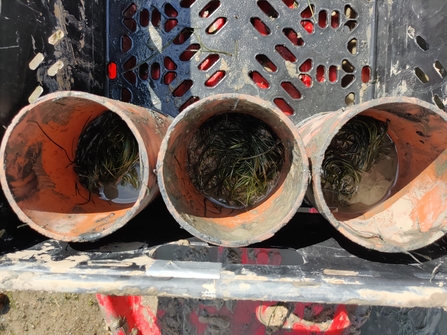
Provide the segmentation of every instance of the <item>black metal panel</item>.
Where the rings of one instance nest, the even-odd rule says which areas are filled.
[[[105,48],[105,4],[97,1],[78,2],[74,1],[51,0],[47,1],[11,1],[0,3],[0,123],[0,139],[4,130],[16,113],[24,106],[29,103],[29,98],[35,89],[39,87],[42,95],[58,90],[79,90],[103,95],[105,72],[104,66]],[[30,64],[34,57],[40,53],[44,56],[42,62],[34,69]],[[49,38],[59,30],[65,36],[55,43]],[[55,73],[48,70],[59,60],[63,66]]]
[[[316,113],[340,108],[349,104],[371,99],[372,95],[371,81],[374,70],[375,1],[361,1],[345,3],[338,1],[325,1],[324,5],[303,0],[292,2],[291,8],[282,1],[220,1],[197,0],[188,8],[183,8],[177,3],[172,3],[174,14],[164,1],[137,0],[139,1],[110,2],[109,23],[110,41],[109,60],[117,64],[119,73],[117,79],[109,81],[109,95],[116,99],[126,99],[122,92],[131,92],[130,102],[157,109],[174,116],[192,99],[203,98],[214,94],[235,92],[258,96],[274,103],[280,98],[294,110],[291,119],[296,123]],[[182,52],[195,43],[201,49],[189,60],[182,60]],[[219,58],[212,67],[202,71],[199,66],[212,54]],[[219,83],[206,83],[218,70],[225,74]],[[191,29],[191,36],[180,43],[175,39],[185,29]],[[185,92],[175,92],[185,81],[192,80],[192,86]],[[155,63],[160,64],[160,76],[151,77],[150,70]],[[150,13],[151,21],[140,23],[143,11]],[[371,74],[364,77],[362,82],[362,70],[366,66]],[[162,20],[152,22],[157,10]],[[169,24],[175,20],[177,24],[171,31]],[[124,40],[131,41],[132,45],[129,49]],[[225,20],[221,29],[218,20]],[[166,63],[167,56],[174,64]],[[283,52],[284,48],[290,51],[289,55]],[[171,83],[170,75],[176,76]],[[331,81],[332,73],[337,77]]]
[[[412,96],[435,104],[440,108],[446,110],[447,100],[447,25],[445,19],[447,15],[447,3],[443,0],[430,0],[426,1],[408,0],[402,1],[380,2],[379,13],[377,44],[377,70],[376,97],[393,96]]]

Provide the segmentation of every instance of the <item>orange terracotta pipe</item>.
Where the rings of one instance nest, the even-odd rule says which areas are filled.
[[[181,226],[195,236],[203,240],[214,244],[226,246],[243,246],[264,240],[272,236],[292,218],[303,199],[308,181],[308,163],[303,144],[298,134],[297,130],[287,116],[269,102],[250,96],[238,94],[222,94],[200,100],[183,111],[173,122],[169,128],[160,148],[157,169],[160,191],[168,209]],[[210,117],[225,113],[244,113],[260,119],[268,125],[278,136],[285,148],[285,159],[278,184],[264,201],[253,208],[245,210],[216,207],[197,190],[192,183],[186,167],[188,146],[194,132]]]
[[[447,196],[447,118],[444,112],[435,106],[415,98],[403,97],[389,97],[371,101],[339,111],[319,114],[304,121],[298,125],[300,134],[305,144],[307,154],[311,162],[312,181],[307,193],[307,197],[323,216],[344,235],[353,241],[365,247],[385,252],[399,252],[418,249],[431,243],[443,236],[447,230],[447,208],[445,200]],[[340,128],[356,115],[365,115],[384,121],[388,121],[388,134],[395,144],[398,158],[398,167],[396,183],[390,190],[390,195],[374,207],[362,213],[339,213],[329,208],[323,195],[321,184],[322,165],[325,151]]]
[[[82,92],[64,91],[50,94],[23,108],[16,116],[6,131],[1,144],[0,153],[0,177],[2,188],[9,203],[20,219],[42,234],[59,240],[80,242],[96,240],[119,229],[151,202],[158,193],[158,186],[154,170],[160,145],[171,119],[144,108]],[[140,154],[140,163],[143,167],[141,177],[142,187],[135,203],[119,204],[93,197],[93,201],[85,202],[89,192],[80,186],[73,168],[73,163],[77,142],[85,123],[109,109],[120,116],[130,128],[138,143]],[[36,123],[47,133],[51,140],[41,131]],[[65,149],[66,153],[58,145]]]

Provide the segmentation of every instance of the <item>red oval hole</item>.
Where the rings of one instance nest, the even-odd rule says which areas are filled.
[[[109,79],[112,80],[116,79],[117,75],[117,67],[116,63],[112,62],[110,62],[107,66],[107,74]]]
[[[370,81],[371,77],[371,68],[368,66],[364,66],[362,69],[361,78],[362,76],[362,82],[364,83],[368,83]]]
[[[129,36],[125,35],[123,35],[121,40],[121,44],[122,52],[125,53],[131,49],[132,47],[132,41]]]
[[[164,9],[165,12],[168,17],[176,17],[178,16],[178,12],[177,11],[170,3],[166,3]]]
[[[327,11],[325,10],[321,10],[318,17],[318,24],[320,28],[325,28],[327,25]]]
[[[223,17],[219,17],[221,18],[217,18],[206,30],[207,34],[215,34],[220,30],[221,30],[227,21],[227,19]]]
[[[196,0],[181,0],[180,2],[180,6],[183,8],[189,8],[194,4]]]
[[[149,23],[150,18],[150,14],[148,10],[146,9],[142,9],[142,11],[140,13],[140,25],[143,27],[147,27]]]
[[[130,71],[127,71],[123,73],[123,77],[131,84],[135,85],[136,83],[136,74],[134,72]]]
[[[133,3],[130,5],[124,10],[123,15],[124,17],[129,18],[133,17],[135,14],[137,10],[137,7],[135,3]]]
[[[212,54],[208,56],[199,64],[198,69],[202,71],[206,71],[212,67],[220,58],[218,54]]]
[[[170,57],[165,57],[164,60],[164,65],[166,69],[171,70],[175,70],[177,69],[177,65],[174,62]]]
[[[309,18],[313,17],[313,16],[315,12],[315,6],[313,5],[309,5],[311,6],[306,7],[301,14],[301,17],[304,18]]]
[[[172,93],[174,97],[180,97],[184,95],[193,85],[193,81],[189,79],[185,80],[184,80]]]
[[[192,44],[187,48],[180,54],[179,59],[182,61],[189,61],[200,49],[200,45],[196,43],[194,44]]]
[[[213,1],[215,0],[211,1],[199,12],[199,16],[203,18],[206,18],[212,15],[220,6],[220,1]]]
[[[266,36],[270,34],[270,28],[263,22],[258,18],[251,18],[250,21],[251,23],[254,27],[262,36]]]
[[[329,81],[333,83],[337,81],[338,73],[337,67],[334,65],[333,65],[329,67]]]
[[[209,79],[205,81],[205,86],[210,87],[214,87],[219,83],[220,83],[225,76],[225,71],[220,70],[216,72],[209,78]]]
[[[140,79],[145,80],[147,80],[149,76],[149,65],[147,63],[143,63],[145,64],[140,65],[139,70],[139,75]]]
[[[270,85],[268,81],[258,72],[257,71],[253,71],[249,73],[249,75],[250,77],[258,87],[262,89],[266,89],[270,87]]]
[[[294,110],[293,109],[284,99],[280,98],[275,98],[273,101],[278,108],[285,114],[289,116],[291,116],[294,114]]]
[[[268,1],[264,0],[260,0],[256,2],[258,6],[268,17],[274,18],[276,18],[280,15],[278,13],[272,6]]]
[[[297,88],[290,82],[282,82],[281,85],[284,90],[289,94],[291,98],[295,99],[299,99],[301,98],[301,94]]]
[[[283,31],[284,35],[290,40],[293,45],[300,46],[304,45],[304,42],[302,38],[298,36],[298,34],[291,28],[284,28]]]
[[[338,11],[332,11],[331,16],[331,27],[333,28],[337,28],[339,27],[340,21],[339,22],[340,15]]]
[[[285,5],[289,8],[294,9],[299,7],[298,2],[297,4],[296,0],[282,0]]]
[[[126,102],[131,102],[132,98],[132,94],[130,90],[126,88],[122,88],[121,93],[121,101]]]
[[[137,25],[136,21],[132,18],[125,18],[123,21],[124,24],[131,32],[135,32],[136,30]]]
[[[155,7],[152,12],[152,16],[151,21],[153,26],[158,27],[160,25],[161,19],[161,14]]]
[[[303,28],[310,34],[314,32],[314,24],[309,20],[301,20],[300,23]]]
[[[123,69],[126,70],[131,70],[136,67],[136,58],[135,56],[131,56],[123,65]]]
[[[173,39],[173,43],[177,45],[185,43],[185,41],[189,39],[189,38],[192,34],[194,30],[191,28],[185,28]]]
[[[171,71],[167,72],[164,76],[164,84],[169,85],[176,77],[176,73]]]
[[[154,80],[158,80],[160,77],[160,64],[158,63],[153,63],[151,66],[151,78]]]
[[[166,32],[170,32],[173,28],[177,26],[178,22],[177,19],[169,19],[165,22],[164,29]]]
[[[307,59],[306,61],[302,63],[302,64],[299,68],[300,72],[307,72],[311,70],[313,62],[312,63],[312,59]]]
[[[299,77],[300,79],[306,87],[311,87],[312,85],[312,80],[310,76],[305,74],[301,74]]]
[[[255,57],[259,64],[268,72],[275,72],[277,71],[277,67],[276,66],[267,56],[262,54],[259,54]]]
[[[199,97],[193,96],[194,97],[190,97],[179,109],[179,112],[181,112],[188,107],[194,103],[200,100]]]
[[[325,67],[323,65],[319,65],[316,70],[316,80],[319,82],[324,82],[325,80]]]
[[[282,45],[277,45],[276,44],[275,49],[285,60],[292,62],[292,63],[296,61],[296,58],[291,52],[288,48]]]

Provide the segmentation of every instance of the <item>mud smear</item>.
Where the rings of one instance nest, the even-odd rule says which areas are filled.
[[[42,143],[36,143],[30,146],[27,150],[24,157],[24,164],[19,159],[13,163],[14,167],[13,170],[16,171],[13,175],[20,177],[16,180],[10,175],[6,176],[9,178],[11,191],[16,201],[19,202],[33,197],[39,191],[45,188],[54,188],[54,184],[44,170],[41,159],[42,149]]]

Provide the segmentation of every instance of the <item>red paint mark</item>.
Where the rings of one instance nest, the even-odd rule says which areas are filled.
[[[158,319],[149,306],[142,305],[142,301],[140,296],[109,296],[97,294],[96,297],[103,313],[107,324],[110,325],[113,321],[120,317],[126,321],[129,332],[136,328],[141,334],[162,335],[159,326],[156,321]]]

